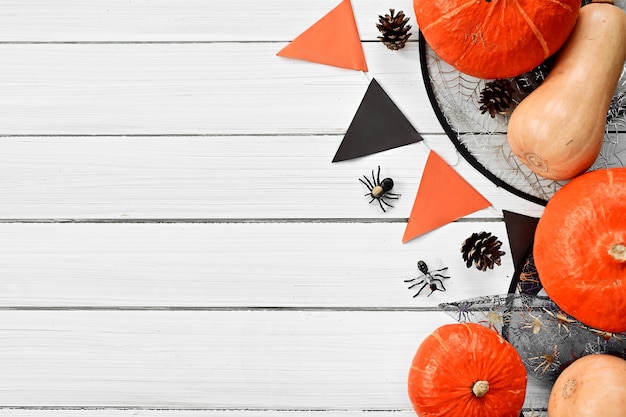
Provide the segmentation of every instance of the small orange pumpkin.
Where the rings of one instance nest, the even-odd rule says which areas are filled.
[[[481,78],[505,78],[517,76],[534,68],[558,50],[567,38],[575,23],[581,4],[581,0],[547,0],[543,1],[529,0],[448,0],[444,1],[426,0],[413,0],[417,23],[426,41],[441,59],[466,74]]]
[[[437,417],[452,416],[475,417],[519,417],[525,398],[527,374],[521,358],[513,346],[494,331],[475,323],[456,323],[442,326],[426,337],[419,347],[413,359],[408,378],[408,392],[415,411],[421,417]]]
[[[575,178],[558,190],[547,204],[536,228],[533,251],[536,268],[546,293],[565,312],[587,325],[606,332],[626,332],[626,168],[612,168],[588,172]]]
[[[623,417],[626,409],[626,361],[620,358],[606,354],[592,354],[576,360],[561,373],[552,387],[548,403],[548,416],[553,417]]]

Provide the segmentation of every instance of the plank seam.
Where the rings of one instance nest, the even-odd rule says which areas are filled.
[[[334,224],[339,223],[343,224],[350,223],[362,224],[375,223],[407,223],[409,218],[164,218],[155,219],[147,218],[121,219],[111,218],[87,218],[81,219],[59,218],[5,218],[0,220],[0,224],[22,223],[26,224],[55,223],[72,224],[133,224],[195,224],[202,223],[206,224],[253,223],[329,223]],[[503,222],[503,217],[487,217],[485,218],[461,218],[450,223],[487,223]]]
[[[251,412],[288,413],[292,412],[313,413],[353,413],[357,412],[366,413],[378,413],[382,412],[395,413],[399,413],[414,412],[410,409],[347,409],[301,408],[269,409],[261,408],[226,408],[170,407],[128,406],[0,406],[0,411],[8,411],[12,410],[19,411],[157,411],[164,411],[169,412],[173,411],[190,412]],[[546,409],[528,408],[524,407],[521,412],[529,412],[546,411]]]
[[[308,307],[273,307],[261,306],[225,307],[195,306],[0,306],[0,311],[144,311],[148,312],[153,311],[188,312],[232,312],[236,311],[299,312],[443,312],[437,307],[344,307],[340,306]]]
[[[292,42],[291,38],[284,40],[244,40],[236,41],[186,40],[177,40],[171,41],[161,40],[143,41],[139,40],[117,41],[99,41],[95,40],[71,41],[67,40],[47,41],[39,41],[35,40],[23,41],[0,41],[0,45],[87,45],[94,44],[98,45],[137,44],[139,45],[144,44],[282,44]],[[362,39],[360,43],[378,43],[381,41],[374,39]],[[409,43],[419,43],[419,39],[406,41]]]

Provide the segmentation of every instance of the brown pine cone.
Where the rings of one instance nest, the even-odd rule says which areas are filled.
[[[461,247],[462,256],[468,269],[474,264],[476,268],[482,271],[486,271],[486,269],[493,269],[495,265],[501,265],[501,256],[505,255],[505,252],[501,251],[502,242],[495,236],[488,232],[483,231],[479,233],[474,233],[464,241]]]
[[[514,98],[515,90],[509,80],[505,79],[497,79],[493,81],[487,82],[483,90],[481,91],[479,100],[480,108],[482,114],[488,112],[492,118],[495,118],[496,114],[504,114],[508,113],[510,108],[514,102]]]
[[[382,35],[377,38],[389,49],[392,50],[398,50],[403,48],[411,35],[409,31],[412,26],[407,24],[409,18],[400,10],[396,16],[394,9],[390,9],[390,13],[383,16],[379,15],[379,22],[376,26]]]

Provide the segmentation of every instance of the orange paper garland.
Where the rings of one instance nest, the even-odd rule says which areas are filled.
[[[343,0],[341,3],[277,53],[278,56],[299,59],[344,68],[367,72],[368,70],[350,0]]]
[[[489,207],[491,204],[451,167],[434,152],[430,151],[423,175],[403,238],[403,243],[476,211]],[[277,56],[297,59],[354,70],[368,71],[355,18],[350,0],[343,1],[278,52]],[[373,149],[359,150],[365,144],[371,146],[371,141],[355,140],[351,135],[345,134],[351,140],[343,140],[333,162],[357,157],[422,140],[418,132],[411,126],[411,135],[402,134],[398,137],[405,142],[395,143],[400,139],[392,138],[396,141],[390,144],[373,142],[377,145]],[[385,109],[392,108],[387,112],[397,118],[400,115],[405,118],[376,82],[372,80],[368,89],[371,96],[378,92],[377,100],[365,101],[369,97],[367,93],[364,100],[367,105],[385,103]],[[388,135],[379,135],[385,140],[389,140]],[[354,130],[355,120],[350,126]],[[411,125],[406,120],[404,125]]]
[[[492,204],[487,200],[439,156],[434,151],[430,151],[414,203],[402,241],[404,243],[419,236],[474,212],[488,207]]]

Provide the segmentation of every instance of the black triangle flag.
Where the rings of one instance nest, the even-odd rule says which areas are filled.
[[[504,210],[503,209],[504,218],[512,256],[516,269],[522,266],[530,252],[531,251],[535,232],[539,220],[540,219]]]
[[[343,161],[376,153],[421,141],[422,137],[413,126],[376,80],[372,79],[356,113],[336,153],[332,162]]]

